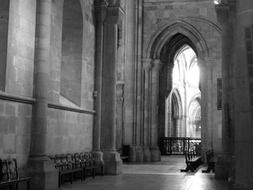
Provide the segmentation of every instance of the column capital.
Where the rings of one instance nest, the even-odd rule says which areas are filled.
[[[101,22],[101,23],[104,22],[104,21],[106,17],[106,13],[108,5],[108,2],[105,0],[101,0],[103,1],[95,2],[95,17],[96,21]]]
[[[152,65],[152,59],[148,58],[142,58],[143,67],[145,71],[149,71],[151,69]]]
[[[160,59],[153,59],[152,62],[152,67],[154,71],[159,71],[162,65],[162,61],[161,63]]]
[[[118,24],[123,18],[124,14],[125,14],[121,7],[119,6],[108,6],[107,9],[107,13],[106,17],[105,22],[110,23]]]

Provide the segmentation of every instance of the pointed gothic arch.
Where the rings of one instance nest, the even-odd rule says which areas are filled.
[[[173,64],[174,58],[176,54],[183,46],[188,45],[193,49],[197,56],[200,72],[203,73],[207,72],[206,69],[206,64],[204,60],[209,57],[209,48],[207,43],[205,39],[201,33],[188,21],[179,19],[179,20],[174,21],[167,24],[162,27],[153,35],[146,48],[144,54],[147,58],[154,59],[159,59],[163,63],[160,70],[159,75],[159,110],[158,137],[162,137],[167,135],[166,122],[166,101],[172,89],[172,76]],[[202,89],[202,75],[200,75],[199,89]]]
[[[153,59],[160,59],[161,55],[164,50],[164,48],[172,38],[178,34],[180,34],[183,36],[188,37],[183,39],[180,41],[189,44],[194,50],[199,57],[209,56],[209,49],[207,44],[204,38],[200,32],[191,24],[188,21],[180,19],[171,22],[160,28],[151,38],[144,53],[144,57],[149,57]]]

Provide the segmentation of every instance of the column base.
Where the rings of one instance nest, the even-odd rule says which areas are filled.
[[[45,156],[40,156],[42,157],[31,157],[28,162],[28,175],[32,177],[31,184],[31,188],[29,189],[44,190],[54,190],[58,189],[58,171],[55,169],[54,164],[49,158]]]
[[[130,149],[129,153],[129,157],[128,161],[131,162],[136,162],[136,147],[135,146],[131,146]]]
[[[153,146],[153,148],[152,146],[150,150],[151,152],[151,160],[152,162],[156,162],[161,160],[161,154],[160,150],[158,146]]]
[[[94,151],[94,157],[96,165],[103,166],[104,164],[103,156],[103,152],[99,151]],[[101,168],[96,168],[96,173],[100,173],[105,171],[101,171]]]
[[[236,162],[235,156],[232,156],[231,158],[230,173],[228,180],[230,189],[233,190],[252,190],[253,188],[253,181],[251,179],[253,178],[248,179],[242,178],[244,179],[238,179],[238,177],[236,177],[235,164],[235,160]],[[250,173],[252,172],[249,172],[249,176],[253,176]]]
[[[135,150],[136,150],[136,162],[143,162],[143,148],[141,146],[137,146]]]
[[[122,161],[120,157],[120,154],[118,152],[114,151],[105,151],[104,154],[105,171],[106,174],[115,175],[121,174],[122,172]]]
[[[150,162],[151,160],[151,152],[149,147],[145,146],[144,148],[143,146],[143,161],[146,162]]]
[[[231,155],[227,154],[222,154],[224,155],[219,155],[217,158],[217,162],[215,164],[215,178],[217,179],[224,180],[228,180],[230,176],[231,170],[230,172],[231,168],[230,169],[231,165]]]

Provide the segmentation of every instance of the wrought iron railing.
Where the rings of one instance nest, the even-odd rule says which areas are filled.
[[[161,139],[160,137],[160,142],[159,144],[162,156],[163,155],[183,155],[185,151],[193,151],[197,153],[200,153],[200,149],[201,147],[200,142],[201,144],[201,140],[200,138],[196,138],[178,137],[162,137]]]

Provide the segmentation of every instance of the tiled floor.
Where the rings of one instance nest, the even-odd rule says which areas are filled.
[[[83,182],[79,181],[75,181],[72,185],[66,184],[60,189],[65,190],[228,190],[226,181],[218,181],[214,179],[214,174],[201,173],[202,167],[195,173],[181,173],[180,170],[185,167],[184,158],[180,156],[171,156],[169,157],[162,157],[162,161],[156,163],[134,164],[123,164],[123,174],[116,176],[98,176],[94,179],[88,178]]]

